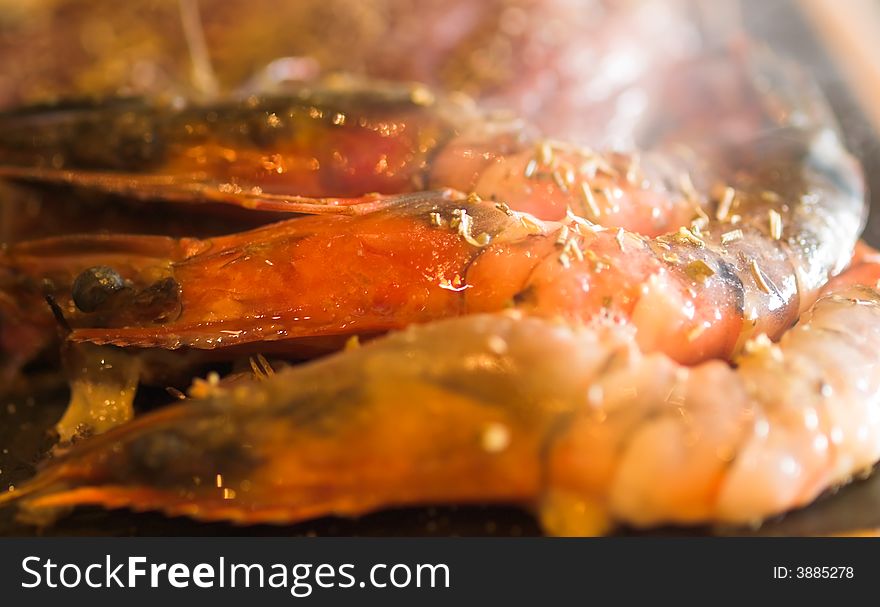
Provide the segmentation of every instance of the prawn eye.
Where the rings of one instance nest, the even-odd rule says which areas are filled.
[[[72,299],[77,308],[83,312],[93,312],[103,305],[111,296],[125,287],[125,281],[117,271],[107,266],[96,266],[83,271],[74,281],[72,289]]]

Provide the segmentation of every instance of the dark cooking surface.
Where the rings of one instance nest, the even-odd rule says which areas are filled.
[[[41,533],[55,535],[396,535],[440,536],[457,535],[534,535],[540,532],[531,516],[517,508],[470,506],[466,507],[418,508],[381,512],[356,520],[326,519],[288,527],[267,526],[239,527],[222,524],[200,524],[184,519],[170,519],[154,514],[137,514],[125,511],[108,512],[92,508],[79,509]],[[765,41],[782,53],[796,56],[800,62],[810,67],[825,89],[839,117],[849,145],[864,162],[871,191],[880,192],[880,142],[858,109],[853,98],[800,16],[792,9],[793,3],[781,0],[743,0],[743,12],[747,27],[754,37]],[[857,482],[821,499],[809,507],[766,523],[758,530],[738,529],[662,529],[650,532],[655,534],[750,533],[796,535],[825,534],[880,527],[880,473],[868,479]],[[0,401],[0,490],[22,482],[33,474],[34,464],[48,445],[47,431],[61,415],[66,396],[63,388],[46,389],[45,393],[28,397],[11,397]],[[31,535],[42,531],[14,522],[12,509],[0,510],[0,535]],[[869,220],[864,237],[872,244],[880,246],[880,211],[879,207]]]

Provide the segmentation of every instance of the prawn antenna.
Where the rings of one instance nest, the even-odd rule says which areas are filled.
[[[212,65],[204,34],[204,30],[199,10],[198,0],[178,0],[183,30],[191,61],[192,84],[200,94],[208,98],[218,97],[219,87],[215,72]]]
[[[73,330],[66,319],[62,310],[54,298],[55,297],[50,294],[45,295],[45,300],[49,306],[62,334],[62,337],[67,337]]]

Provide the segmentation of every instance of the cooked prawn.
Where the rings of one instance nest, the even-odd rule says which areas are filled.
[[[632,156],[600,155],[560,144],[521,145],[521,128],[507,129],[455,105],[455,100],[422,98],[417,89],[343,83],[285,99],[252,100],[251,105],[157,110],[120,109],[110,132],[132,137],[98,137],[97,117],[107,118],[106,107],[93,114],[57,113],[58,124],[41,113],[4,139],[25,144],[3,152],[26,168],[55,155],[79,167],[110,162],[128,139],[147,144],[132,151],[136,160],[153,159],[146,181],[134,175],[130,192],[148,192],[157,175],[194,172],[205,154],[207,174],[253,175],[265,129],[270,145],[289,145],[286,166],[303,168],[302,160],[320,156],[318,168],[293,169],[293,176],[262,169],[264,191],[287,182],[309,195],[329,194],[326,183],[362,191],[361,177],[379,180],[392,190],[439,183],[477,194],[468,197],[454,192],[321,200],[256,194],[258,200],[313,214],[248,232],[206,240],[118,236],[71,237],[14,245],[4,254],[4,292],[15,293],[8,305],[43,297],[46,279],[77,340],[132,346],[215,348],[259,342],[287,342],[307,338],[375,333],[444,317],[513,306],[539,314],[586,320],[603,312],[632,322],[643,349],[663,351],[682,363],[732,355],[751,332],[778,337],[816,297],[820,288],[848,263],[865,215],[864,186],[857,163],[846,151],[821,98],[788,67],[765,54],[744,49],[726,58],[739,83],[751,91],[729,114],[718,142],[694,162],[647,158],[636,166]],[[85,301],[74,282],[108,266],[116,283],[100,302]],[[40,316],[32,324],[50,325],[47,311],[27,303],[4,316]],[[206,197],[203,180],[191,191],[172,178],[171,190]],[[236,204],[263,204],[235,190],[226,194]],[[396,160],[373,173],[377,153]],[[334,164],[333,156],[341,151],[359,161]],[[93,148],[79,145],[89,132],[98,140]],[[761,106],[769,82],[775,103]],[[693,76],[711,86],[711,70]],[[267,112],[281,123],[267,127]]]
[[[627,327],[600,322],[580,327],[512,314],[477,315],[419,326],[320,361],[283,370],[259,382],[246,383],[150,414],[84,443],[48,465],[36,478],[0,499],[20,504],[33,518],[57,508],[89,504],[244,523],[288,523],[325,515],[357,515],[384,507],[431,503],[504,502],[536,507],[547,532],[564,534],[602,533],[616,521],[640,526],[664,523],[752,523],[809,502],[825,489],[845,482],[880,459],[880,293],[868,287],[844,286],[820,299],[777,346],[763,336],[749,341],[735,369],[718,360],[684,368],[662,354],[641,354]]]
[[[211,349],[257,342],[288,342],[312,337],[372,334],[444,317],[516,307],[537,314],[586,320],[602,313],[628,320],[637,328],[637,340],[646,351],[662,351],[681,362],[730,357],[752,332],[778,338],[816,298],[819,289],[848,262],[863,220],[864,200],[860,171],[830,127],[791,127],[726,150],[724,173],[729,178],[710,212],[676,231],[653,239],[621,229],[609,231],[571,213],[565,222],[543,222],[499,204],[450,191],[365,201],[370,212],[301,217],[240,234],[206,240],[119,236],[70,237],[17,245],[5,252],[13,282],[49,282],[73,329],[72,340],[123,346]],[[108,265],[112,284],[97,289],[98,302],[75,285],[89,284]]]
[[[38,184],[61,184],[137,199],[227,204],[253,210],[295,213],[362,213],[382,206],[383,198],[364,194],[395,194],[447,187],[506,202],[514,210],[529,212],[545,220],[563,219],[567,207],[577,208],[608,225],[655,235],[671,229],[694,214],[694,202],[668,191],[665,167],[652,168],[650,160],[642,164],[630,153],[601,153],[582,147],[541,139],[519,120],[489,117],[461,98],[438,96],[424,87],[338,79],[278,96],[254,97],[205,105],[119,99],[96,104],[22,108],[0,116],[0,177]]]

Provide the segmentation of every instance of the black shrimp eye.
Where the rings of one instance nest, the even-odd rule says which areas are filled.
[[[125,282],[118,272],[108,266],[96,266],[83,271],[74,281],[72,289],[72,298],[77,308],[84,312],[93,312],[106,302],[110,296],[124,288]]]

